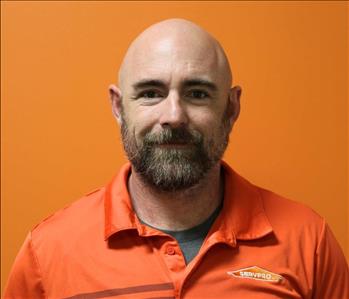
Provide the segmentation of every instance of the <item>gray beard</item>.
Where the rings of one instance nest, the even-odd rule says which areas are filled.
[[[182,128],[164,128],[161,132],[156,134],[147,133],[144,137],[141,144],[137,146],[135,138],[129,131],[124,118],[121,128],[122,138],[125,151],[133,167],[143,180],[147,184],[159,191],[168,192],[181,191],[197,185],[218,162],[222,157],[228,143],[229,135],[229,131],[227,122],[223,122],[220,135],[216,139],[212,138],[205,145],[203,136],[199,132]],[[170,143],[185,143],[187,146],[180,148],[171,148]],[[169,147],[160,147],[161,144],[169,144]]]

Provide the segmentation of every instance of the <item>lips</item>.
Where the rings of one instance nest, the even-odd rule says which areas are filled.
[[[197,132],[191,132],[187,129],[183,128],[169,128],[162,131],[158,133],[147,133],[143,140],[143,144],[149,148],[153,147],[168,148],[182,148],[196,146],[200,144],[202,140],[202,136]]]
[[[158,144],[158,146],[165,147],[183,147],[190,146],[193,144],[187,143],[161,143],[163,144]]]

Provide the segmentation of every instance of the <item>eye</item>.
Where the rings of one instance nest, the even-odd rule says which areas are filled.
[[[138,97],[148,99],[153,99],[162,97],[162,95],[158,92],[154,90],[147,90],[149,91],[144,91],[139,94]]]
[[[187,96],[191,97],[189,98],[198,99],[204,99],[208,97],[209,97],[209,95],[206,91],[200,90],[192,90],[188,92]]]

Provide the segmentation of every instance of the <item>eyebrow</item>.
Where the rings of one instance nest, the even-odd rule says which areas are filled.
[[[200,86],[205,87],[213,91],[217,91],[218,88],[217,88],[216,84],[210,81],[203,79],[188,79],[183,82],[182,85],[185,88],[196,86]],[[166,87],[166,83],[160,80],[150,79],[143,79],[133,84],[132,87],[136,90],[145,88],[150,87],[155,87],[164,88]]]
[[[213,82],[207,80],[201,79],[188,79],[190,80],[185,80],[183,84],[183,87],[203,86],[213,91],[217,91],[218,88],[217,87]]]
[[[143,79],[145,80],[141,80],[133,84],[132,87],[137,90],[138,89],[140,89],[148,87],[158,87],[162,88],[167,86],[166,85],[163,81],[159,80],[147,79]]]

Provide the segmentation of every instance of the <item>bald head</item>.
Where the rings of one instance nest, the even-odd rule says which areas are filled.
[[[131,44],[125,56],[119,71],[119,85],[122,91],[129,77],[133,77],[135,72],[138,72],[145,68],[153,68],[155,72],[156,62],[173,70],[178,62],[182,63],[181,67],[193,68],[195,63],[209,69],[213,76],[217,77],[223,83],[225,88],[230,88],[232,82],[232,76],[228,60],[222,48],[216,39],[215,39],[207,32],[197,25],[189,21],[181,19],[170,19],[154,24],[141,33]],[[153,66],[151,64],[155,62]]]

